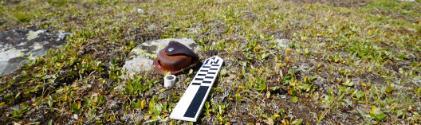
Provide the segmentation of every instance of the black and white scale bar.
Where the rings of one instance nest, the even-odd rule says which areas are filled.
[[[223,59],[217,56],[206,59],[203,64],[184,93],[175,107],[172,112],[170,116],[171,119],[175,119],[195,122],[200,114],[205,102],[208,95],[215,81],[219,71],[223,63]]]

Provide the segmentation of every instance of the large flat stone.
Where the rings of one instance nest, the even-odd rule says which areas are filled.
[[[200,49],[199,50],[198,46],[194,40],[186,38],[171,38],[167,39],[163,39],[148,41],[141,44],[136,47],[130,52],[129,57],[126,61],[123,67],[123,69],[127,71],[127,75],[131,76],[134,74],[141,72],[149,71],[153,70],[153,59],[155,59],[157,54],[160,50],[164,48],[168,45],[170,41],[176,41],[188,47],[197,53]]]
[[[39,56],[45,55],[48,49],[55,48],[59,47],[65,43],[65,37],[70,33],[62,32],[53,32],[46,30],[16,29],[18,30],[12,30],[0,32],[0,76],[8,74],[14,72],[30,59],[34,59]]]

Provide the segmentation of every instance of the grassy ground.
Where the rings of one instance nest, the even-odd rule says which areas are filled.
[[[140,43],[153,39],[176,37],[186,37],[194,39],[204,49],[200,54],[202,60],[216,53],[227,60],[205,106],[199,121],[204,124],[240,123],[299,124],[421,124],[421,98],[420,53],[421,47],[421,2],[400,2],[392,0],[357,1],[353,0],[345,1],[325,0],[321,2],[314,0],[290,1],[264,1],[242,0],[234,1],[212,0],[154,1],[128,2],[101,0],[96,1],[88,0],[30,0],[24,1],[6,0],[0,2],[0,31],[11,29],[31,27],[67,31],[72,33],[63,48],[49,51],[47,55],[29,63],[15,73],[0,78],[0,122],[5,123],[61,123],[72,124],[162,122],[180,123],[167,117],[178,101],[194,74],[191,72],[180,76],[180,82],[177,87],[167,90],[162,87],[162,76],[149,72],[142,73],[131,79],[121,79],[121,68],[130,50]],[[275,39],[290,39],[290,48],[281,48],[276,46]],[[138,13],[136,9],[143,9],[145,13]]]

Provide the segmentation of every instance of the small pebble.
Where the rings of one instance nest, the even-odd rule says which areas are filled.
[[[137,11],[137,13],[142,14],[144,14],[144,10],[139,8],[135,11]]]

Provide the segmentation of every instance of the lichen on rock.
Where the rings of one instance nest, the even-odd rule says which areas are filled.
[[[13,72],[19,68],[29,60],[27,59],[35,59],[36,57],[45,55],[48,50],[53,48],[57,48],[65,43],[65,37],[70,33],[59,31],[39,30],[29,29],[16,29],[12,30],[0,32],[0,76],[8,74]]]

